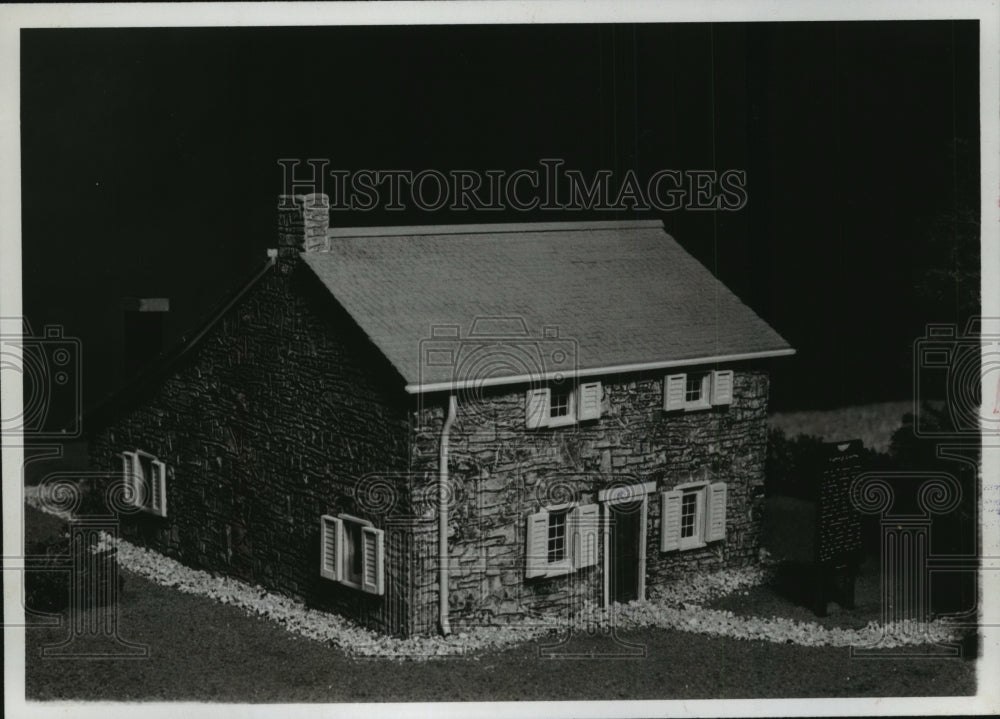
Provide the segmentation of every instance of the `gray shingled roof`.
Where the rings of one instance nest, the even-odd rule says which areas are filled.
[[[330,230],[330,251],[302,253],[305,262],[406,380],[409,392],[446,389],[458,382],[504,384],[575,369],[582,375],[791,354],[790,345],[667,234],[658,220],[641,222],[547,223]]]

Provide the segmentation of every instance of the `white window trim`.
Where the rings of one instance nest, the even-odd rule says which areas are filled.
[[[560,508],[546,508],[550,529],[553,514],[562,515],[564,519],[564,528],[563,543],[564,555],[562,560],[548,561],[547,566],[546,576],[558,576],[574,572],[573,543],[571,533],[571,516],[574,505],[564,505]]]
[[[598,491],[598,501],[602,503],[614,504],[637,500],[642,497],[656,491],[656,481],[645,482],[624,487],[606,488]]]
[[[550,390],[548,397],[548,403],[546,419],[546,426],[551,427],[559,427],[572,425],[577,423],[577,411],[579,386],[574,386],[568,393],[568,402],[567,413],[562,416],[553,417],[551,413],[552,411],[554,390]]]
[[[707,409],[712,407],[711,397],[713,374],[711,371],[698,371],[700,372],[685,373],[685,395],[687,391],[687,380],[689,375],[698,374],[702,375],[699,398],[695,400],[687,400],[685,396],[685,411],[693,411]]]
[[[708,543],[705,541],[706,527],[707,505],[709,500],[707,493],[709,481],[698,481],[675,486],[674,490],[682,493],[682,508],[683,506],[683,495],[696,494],[696,508],[694,534],[690,537],[680,537],[678,551],[683,551],[705,547]],[[683,518],[683,508],[681,516]]]
[[[340,514],[335,516],[341,521],[340,528],[341,535],[338,539],[339,556],[337,558],[338,565],[339,583],[354,589],[363,590],[364,564],[362,560],[362,582],[355,582],[347,578],[349,573],[346,570],[348,538],[347,523],[358,525],[362,527],[374,527],[373,522],[347,514]],[[357,547],[355,551],[363,551],[363,547]]]

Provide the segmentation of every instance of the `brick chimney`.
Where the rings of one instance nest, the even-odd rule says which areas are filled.
[[[329,198],[326,194],[314,193],[302,195],[279,195],[278,204],[278,259],[291,259],[297,257],[300,252],[321,252],[329,250],[329,242],[327,234],[329,228],[330,212]]]

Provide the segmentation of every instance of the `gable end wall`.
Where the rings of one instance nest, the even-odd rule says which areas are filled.
[[[356,500],[365,475],[406,469],[408,440],[407,407],[401,381],[362,333],[303,266],[277,265],[242,297],[160,384],[134,400],[132,408],[91,436],[92,466],[105,472],[120,472],[119,452],[140,448],[167,463],[168,517],[161,518],[141,513],[123,519],[123,535],[192,566],[230,575],[360,619],[364,624],[383,631],[406,633],[409,613],[407,542],[386,540],[386,595],[375,597],[319,578],[319,516],[346,512],[385,525],[377,503]],[[391,486],[382,490],[394,496],[404,490]]]

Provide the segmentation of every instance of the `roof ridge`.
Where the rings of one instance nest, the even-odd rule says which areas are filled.
[[[530,232],[581,231],[660,229],[665,228],[661,219],[653,220],[631,220],[560,222],[490,223],[432,225],[339,228],[330,228],[326,235],[331,238],[360,237],[389,237],[423,235],[520,233]]]

